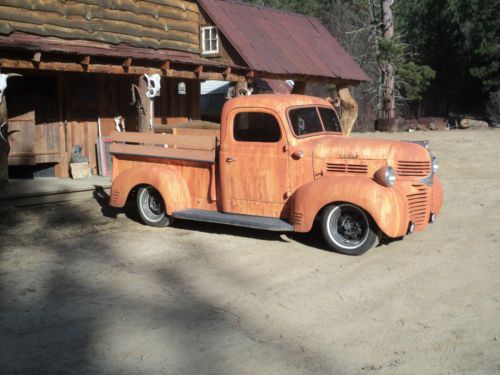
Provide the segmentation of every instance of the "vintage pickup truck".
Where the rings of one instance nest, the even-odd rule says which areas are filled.
[[[332,250],[345,254],[358,255],[375,246],[382,236],[397,238],[422,230],[436,219],[442,204],[442,188],[436,173],[439,165],[426,144],[343,137],[337,114],[329,102],[322,99],[299,95],[257,95],[234,98],[224,105],[220,127],[209,129],[186,127],[172,130],[172,134],[114,133],[111,149],[113,167],[110,206],[123,207],[129,197],[136,197],[139,214],[146,224],[159,227],[170,225],[176,218],[226,224],[282,232],[310,232],[315,220],[319,220],[325,241]]]

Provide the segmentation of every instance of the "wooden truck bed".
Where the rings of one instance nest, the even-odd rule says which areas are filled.
[[[203,162],[214,164],[216,155],[216,145],[217,139],[212,132],[206,136],[192,135],[152,134],[154,133],[114,132],[111,137],[113,142],[110,148],[111,155],[124,155],[172,159],[188,161]]]
[[[111,136],[113,142],[109,148],[113,158],[112,179],[114,191],[128,190],[124,187],[131,183],[147,183],[148,178],[153,178],[151,174],[157,173],[159,168],[168,168],[175,171],[185,182],[189,193],[190,199],[195,208],[216,210],[216,154],[218,138],[214,136],[212,130],[208,130],[209,134],[205,136],[123,132],[114,132]],[[112,196],[111,203],[119,206],[124,203],[125,196]],[[132,170],[137,171],[138,175],[126,173]],[[127,175],[127,179],[121,178]]]

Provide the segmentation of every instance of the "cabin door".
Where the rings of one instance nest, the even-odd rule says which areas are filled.
[[[289,186],[287,141],[280,122],[274,113],[260,109],[245,109],[245,113],[237,110],[230,113],[227,120],[228,128],[221,146],[220,161],[222,188],[223,208],[224,212],[273,217],[281,217]]]

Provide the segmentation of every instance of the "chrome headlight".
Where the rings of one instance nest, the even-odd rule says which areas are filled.
[[[396,181],[396,173],[393,167],[389,166],[380,168],[376,173],[375,172],[374,178],[378,183],[382,185],[388,187],[393,187]]]
[[[385,176],[386,186],[391,187],[395,184],[396,180],[396,173],[393,167],[389,166],[388,165],[385,171]]]
[[[432,156],[432,171],[435,175],[437,173],[439,168],[438,159],[434,156]]]

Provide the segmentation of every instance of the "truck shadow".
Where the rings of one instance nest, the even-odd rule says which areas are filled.
[[[172,226],[174,228],[189,231],[195,231],[215,234],[258,239],[259,240],[283,242],[295,242],[318,250],[330,252],[332,251],[326,244],[323,239],[320,226],[316,222],[311,231],[307,233],[284,232],[277,232],[213,223],[177,219]],[[95,201],[100,205],[103,216],[116,219],[119,214],[123,214],[129,219],[142,225],[145,225],[138,214],[135,201],[129,199],[123,208],[116,208],[109,206],[109,194],[101,187],[95,186],[94,197]],[[385,244],[390,242],[383,242]]]
[[[249,228],[233,226],[229,225],[185,220],[176,220],[173,225],[174,228],[185,230],[227,235],[241,237],[252,238],[261,240],[272,241],[285,242],[282,237],[282,233]]]
[[[131,200],[128,200],[123,208],[116,208],[109,205],[110,196],[102,186],[94,185],[95,189],[93,193],[93,197],[95,201],[99,204],[101,208],[101,212],[103,216],[116,219],[118,215],[123,213],[126,217],[135,222],[143,224],[137,211],[135,201]]]

